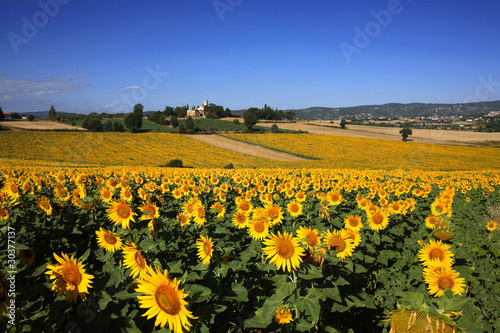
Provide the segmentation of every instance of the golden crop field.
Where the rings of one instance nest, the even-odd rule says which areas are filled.
[[[409,142],[398,142],[394,141],[325,135],[303,134],[254,134],[232,133],[223,136],[282,151],[318,159],[314,161],[300,162],[302,167],[373,169],[397,169],[410,170],[414,169],[429,170],[467,170],[496,169],[500,168],[500,150],[488,148],[424,144]]]
[[[496,169],[500,168],[500,151],[493,148],[434,145],[406,142],[307,134],[224,134],[228,137],[277,150],[313,158],[306,161],[286,162],[246,155],[197,141],[178,134],[158,133],[133,134],[127,133],[24,132],[5,131],[0,133],[0,139],[3,143],[0,155],[3,164],[44,165],[53,165],[108,166],[159,166],[173,159],[182,159],[185,166],[203,168],[216,168],[231,163],[237,168],[312,168],[359,169],[448,170],[473,170]]]

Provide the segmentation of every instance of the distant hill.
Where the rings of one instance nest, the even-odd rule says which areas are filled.
[[[365,117],[370,116],[374,118],[385,117],[418,117],[438,115],[443,116],[457,116],[462,115],[467,116],[485,114],[491,111],[500,111],[500,100],[487,102],[447,104],[443,103],[390,103],[378,105],[367,105],[333,108],[335,107],[319,107],[319,106],[300,109],[288,109],[282,111],[294,111],[297,119],[314,119],[333,120],[337,119],[341,116],[346,118]],[[48,116],[48,111],[37,111],[18,113],[22,116],[32,115],[37,119],[43,119]],[[241,115],[247,110],[232,110],[231,112],[236,115]],[[144,111],[144,117],[156,111]],[[60,112],[56,113],[70,115],[74,113]]]
[[[349,107],[331,108],[333,107],[312,107],[301,109],[291,109],[282,111],[293,111],[298,119],[338,119],[340,116],[349,118],[371,116],[375,118],[382,117],[417,117],[437,115],[444,116],[474,115],[483,114],[493,111],[500,111],[500,101],[493,101],[489,102],[469,103],[466,104],[460,103],[455,104],[433,103],[390,103],[379,105],[365,105]],[[242,115],[245,110],[237,110],[231,112]]]

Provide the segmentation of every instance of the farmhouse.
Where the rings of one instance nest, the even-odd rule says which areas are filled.
[[[206,116],[206,112],[209,111],[204,109],[207,108],[208,110],[208,100],[204,100],[204,104],[193,110],[194,109],[187,110],[187,116],[194,117],[201,117],[205,118]]]

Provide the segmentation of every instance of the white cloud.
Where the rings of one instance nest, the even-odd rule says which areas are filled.
[[[113,91],[112,93],[119,94],[127,92],[130,92],[138,90],[144,87],[140,86],[130,86],[128,87],[127,87]]]
[[[75,75],[50,77],[50,78],[42,80],[20,79],[9,79],[5,76],[0,76],[0,98],[5,101],[7,101],[22,98],[35,98],[37,99],[42,98],[48,95],[54,95],[79,90],[89,85],[83,82],[74,82],[75,78],[85,76],[84,74],[77,74]]]

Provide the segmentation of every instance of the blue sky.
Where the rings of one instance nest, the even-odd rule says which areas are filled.
[[[130,112],[136,103],[144,104],[145,110],[163,110],[165,106],[200,105],[205,100],[234,110],[267,105],[281,109],[293,109],[314,106],[338,107],[395,102],[458,103],[500,99],[500,3],[496,1],[400,0],[368,1],[336,0],[207,0],[199,1],[181,0],[109,1],[45,0],[35,1],[3,0],[0,4],[0,104],[5,112],[24,112],[48,110],[52,104],[59,111],[82,113],[97,112]]]

